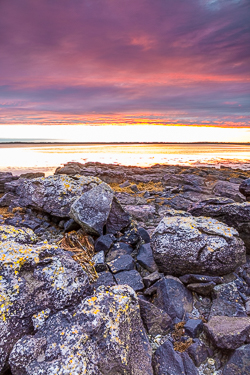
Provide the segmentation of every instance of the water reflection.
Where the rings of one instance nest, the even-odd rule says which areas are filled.
[[[110,144],[102,145],[98,144],[94,145],[1,145],[0,146],[0,171],[10,171],[17,174],[23,173],[29,171],[44,171],[47,175],[53,173],[56,167],[70,161],[84,162],[88,161],[147,167],[157,163],[161,164],[184,165],[214,165],[218,166],[222,165],[231,166],[234,168],[250,169],[250,146],[246,145],[210,144],[179,144],[161,145],[157,144],[149,145],[138,144],[130,145],[118,145]]]

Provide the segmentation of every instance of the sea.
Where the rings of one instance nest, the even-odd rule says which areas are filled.
[[[152,144],[90,144],[40,143],[36,142],[26,143],[7,143],[6,141],[1,143],[0,138],[0,171],[5,172],[9,171],[16,175],[29,172],[44,172],[46,176],[53,174],[56,168],[68,162],[78,162],[82,163],[91,162],[97,162],[130,166],[136,166],[147,167],[157,164],[196,166],[207,166],[219,168],[223,166],[236,169],[237,168],[250,171],[250,144],[187,144],[158,144],[160,143]]]

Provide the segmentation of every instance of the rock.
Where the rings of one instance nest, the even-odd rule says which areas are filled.
[[[186,313],[192,311],[193,303],[193,298],[191,292],[187,290],[178,278],[170,276],[166,276],[155,283],[155,284],[145,291],[146,296],[155,293],[154,297],[153,302],[156,306],[168,313],[173,320],[176,316],[177,317],[182,320]]]
[[[153,375],[153,370],[151,364],[151,349],[140,317],[137,297],[132,289],[126,286],[117,286],[106,289],[100,287],[93,296],[84,299],[73,315],[66,310],[62,311],[47,319],[41,328],[34,336],[28,335],[17,342],[11,353],[9,361],[13,375],[33,373],[31,375],[45,375],[57,373],[64,374],[71,374],[102,375],[128,374],[145,375]]]
[[[239,189],[240,193],[244,195],[245,196],[247,201],[250,201],[250,178],[249,178],[245,180],[240,184]]]
[[[19,197],[20,206],[25,207],[31,207],[37,210],[43,211],[55,216],[62,217],[69,217],[70,208],[74,201],[85,192],[102,183],[100,179],[94,177],[76,176],[74,178],[62,175],[58,175],[56,176],[49,176],[45,178],[38,178],[30,180],[26,179],[21,179],[16,190],[16,192]]]
[[[127,250],[121,249],[113,250],[111,249],[108,253],[106,257],[106,262],[108,263],[114,260],[123,255],[127,255],[129,254],[125,251]]]
[[[30,244],[35,243],[37,242],[37,238],[32,229],[17,228],[11,225],[0,225],[0,244],[2,240],[3,241],[12,241],[24,244]]]
[[[195,366],[193,362],[187,353],[188,352],[183,352],[180,354],[182,358],[185,371],[185,375],[199,375],[198,369]]]
[[[109,234],[115,234],[120,231],[127,227],[130,223],[131,221],[129,214],[130,213],[125,212],[116,197],[114,197],[112,203],[111,209],[106,224],[106,233]]]
[[[126,181],[119,185],[122,189],[123,188],[130,186],[130,182],[128,181]]]
[[[131,271],[123,271],[118,273],[114,275],[116,281],[118,285],[127,285],[129,286],[136,291],[139,291],[143,289],[144,287],[144,285],[141,277],[138,271],[134,270],[129,270]]]
[[[147,276],[144,277],[143,280],[145,287],[148,288],[153,284],[164,276],[165,275],[161,274],[157,271],[156,271],[152,273]]]
[[[176,352],[174,350],[173,346],[169,340],[167,340],[156,350],[154,354],[153,359],[154,374],[157,375],[185,375],[185,369],[183,364],[182,357]]]
[[[150,243],[150,237],[148,233],[144,228],[140,227],[139,226],[138,231],[140,236],[144,243]]]
[[[222,284],[223,282],[223,278],[215,276],[202,275],[194,274],[188,274],[184,275],[179,277],[179,278],[184,284],[199,283],[206,283],[213,282],[216,284]]]
[[[198,337],[201,332],[202,332],[203,328],[203,321],[199,319],[188,319],[188,320],[184,326],[185,332],[187,334],[191,337],[193,338]]]
[[[250,315],[250,299],[246,301],[245,308],[247,315]]]
[[[141,315],[144,325],[146,328],[149,335],[164,335],[168,332],[171,325],[172,320],[170,316],[164,311],[158,308],[154,305],[151,303],[139,298],[140,311]]]
[[[214,289],[213,293],[214,295],[210,313],[210,317],[221,315],[222,316],[239,317],[243,317],[247,315],[244,306],[244,302],[242,299],[241,295],[238,290],[236,282],[234,281],[225,284],[217,285]]]
[[[203,217],[193,218],[195,217],[169,217],[161,220],[154,232],[151,239],[151,244],[153,251],[155,261],[161,272],[174,275],[183,275],[189,273],[194,273],[210,275],[223,275],[231,272],[246,261],[246,257],[245,248],[243,242],[238,236],[237,231],[214,219],[210,219]]]
[[[16,196],[10,193],[5,193],[0,199],[0,207],[7,207],[11,205],[12,201],[16,199]]]
[[[79,264],[74,261],[68,253],[48,244],[38,245],[32,245],[20,244],[13,241],[0,242],[0,289],[1,291],[0,300],[0,373],[4,367],[9,354],[16,341],[20,339],[23,335],[32,333],[33,327],[31,317],[41,311],[49,308],[53,313],[69,306],[73,306],[81,300],[85,296],[92,293],[88,277]]]
[[[126,250],[124,251],[128,254],[131,254],[133,251],[133,247],[130,245],[126,243],[122,242],[116,242],[113,246],[111,250],[111,252],[115,251],[116,250]]]
[[[222,375],[249,375],[250,371],[250,344],[246,345],[244,345],[238,348],[233,352],[228,361],[224,367],[222,371]]]
[[[102,285],[107,286],[111,286],[109,287],[116,285],[116,283],[113,276],[111,272],[107,271],[102,272],[98,273],[98,279],[93,283],[92,284],[93,288],[96,289],[100,286]]]
[[[19,178],[30,179],[32,179],[41,177],[45,177],[45,174],[41,172],[35,172],[37,173],[31,172],[27,173],[21,174],[20,173]]]
[[[213,282],[209,282],[207,283],[198,283],[188,284],[187,287],[190,291],[194,292],[201,295],[206,296],[210,295],[213,290],[215,285],[217,285]]]
[[[107,234],[99,237],[95,242],[94,247],[95,245],[95,252],[104,251],[106,255],[107,253],[110,249],[114,242],[115,238],[113,235]]]
[[[158,268],[154,260],[153,253],[151,247],[149,243],[148,243],[140,246],[138,255],[137,256],[137,260],[140,265],[147,270],[152,273],[158,270]]]
[[[77,230],[81,228],[81,226],[72,219],[67,220],[64,224],[64,230],[65,232],[69,232],[75,230]]]
[[[0,172],[0,193],[4,193],[5,191],[5,183],[11,182],[13,180],[17,178],[19,177],[17,177],[12,175],[12,173],[8,172]]]
[[[204,328],[210,338],[218,348],[225,349],[235,349],[246,343],[250,342],[250,317],[237,317],[219,316],[215,316],[210,319],[208,323],[204,324]]]
[[[130,255],[126,254],[127,255],[121,255],[117,258],[107,263],[109,267],[111,272],[114,274],[121,271],[129,271],[134,269],[134,261],[132,257]]]
[[[70,217],[80,225],[86,233],[94,235],[99,236],[103,234],[103,228],[106,224],[110,212],[113,199],[113,193],[110,187],[103,183],[93,188],[76,199],[72,205],[70,211]]]
[[[105,262],[105,256],[104,251],[101,251],[94,255],[94,258],[93,256],[92,261],[94,264],[96,271],[99,272],[105,271],[107,270],[107,266]]]
[[[250,252],[250,203],[246,202],[242,203],[228,203],[226,199],[221,198],[217,198],[212,200],[206,200],[199,202],[195,205],[190,208],[190,212],[195,216],[207,216],[215,218],[220,221],[221,221],[230,226],[235,228],[239,233],[240,237],[244,242],[248,252]]]
[[[120,242],[123,242],[132,246],[136,246],[140,241],[141,239],[137,228],[134,224],[133,221],[125,231],[124,229],[124,235],[121,237],[119,239]]]
[[[206,361],[210,354],[207,347],[206,347],[204,343],[203,343],[198,339],[194,339],[194,342],[188,347],[187,352],[192,359],[195,365],[195,366],[199,367],[202,363]]]
[[[137,205],[139,206],[131,205],[126,205],[126,211],[130,214],[133,219],[144,222],[154,218],[155,211],[155,207],[150,205]]]
[[[243,202],[246,200],[245,199],[244,195],[241,194],[239,190],[239,184],[229,183],[231,182],[225,181],[220,181],[216,182],[213,188],[213,193],[218,196],[227,197],[232,199],[237,202]]]

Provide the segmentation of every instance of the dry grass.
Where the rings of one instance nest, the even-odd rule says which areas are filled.
[[[86,236],[80,229],[78,232],[74,231],[68,232],[70,233],[65,233],[64,238],[58,242],[58,245],[65,250],[70,251],[74,253],[73,258],[76,261],[80,264],[89,277],[91,282],[94,282],[98,277],[93,263],[91,260],[94,254],[94,247],[89,240],[88,236]]]
[[[174,332],[172,334],[173,339],[175,340],[174,345],[174,349],[175,351],[184,352],[193,342],[192,338],[187,339],[185,342],[182,342],[181,340],[185,333],[185,328],[184,330],[185,321],[175,324],[174,328]]]
[[[139,191],[158,191],[160,192],[164,190],[164,187],[161,182],[153,182],[151,181],[146,183],[142,182],[136,183],[135,182],[131,182],[131,185],[136,184]],[[117,183],[111,183],[109,184],[114,191],[119,192],[125,192],[131,194],[135,194],[135,192],[128,186],[123,188]],[[141,194],[136,194],[139,195]]]

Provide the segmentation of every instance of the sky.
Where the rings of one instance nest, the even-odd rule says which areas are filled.
[[[95,132],[98,136],[98,125],[107,125],[106,139],[113,141],[113,130],[125,125],[130,133],[130,140],[134,141],[132,126],[140,126],[141,133],[150,126],[152,141],[168,141],[164,137],[166,126],[187,126],[195,137],[198,127],[211,127],[212,138],[217,141],[218,128],[224,128],[224,134],[232,134],[230,140],[250,141],[248,131],[239,128],[250,128],[250,0],[54,0],[0,0],[0,138],[14,137],[12,125],[18,125],[23,137],[31,137],[29,129],[40,129],[39,125],[43,126],[43,138],[51,138],[52,126],[57,125],[58,133],[67,126],[69,130],[78,125],[94,125]],[[198,140],[205,141],[207,137],[206,129]],[[237,128],[239,132],[230,132],[227,128]],[[9,130],[6,134],[6,124]]]

